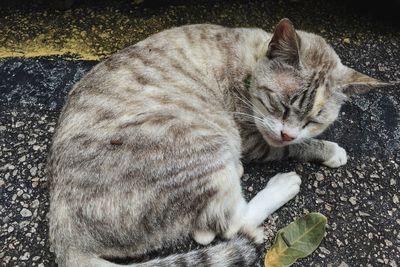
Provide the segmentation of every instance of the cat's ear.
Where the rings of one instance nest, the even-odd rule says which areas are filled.
[[[291,21],[286,18],[280,21],[277,25],[274,32],[273,36],[269,44],[266,56],[270,59],[276,58],[284,61],[296,67],[299,65],[299,50],[300,40]]]
[[[343,93],[347,95],[360,94],[368,92],[373,89],[391,85],[391,84],[379,80],[368,76],[348,67],[343,67],[346,68],[342,72],[339,82],[340,86],[339,86]]]

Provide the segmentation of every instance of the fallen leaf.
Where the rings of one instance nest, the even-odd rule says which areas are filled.
[[[297,259],[306,257],[312,253],[319,245],[324,237],[327,218],[323,215],[319,213],[310,213],[296,220],[284,228],[278,231],[273,245],[268,252],[265,258],[264,265],[266,267],[286,267],[292,265]]]

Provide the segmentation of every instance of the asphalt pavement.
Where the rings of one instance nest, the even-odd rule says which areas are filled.
[[[280,18],[289,17],[298,28],[318,33],[328,40],[346,64],[364,73],[386,81],[400,81],[400,35],[397,27],[388,21],[345,5],[321,0],[307,1],[232,1],[208,3],[192,1],[159,7],[142,6],[122,1],[101,1],[94,5],[86,1],[75,3],[70,10],[56,11],[31,8],[0,10],[0,266],[56,266],[48,241],[48,230],[46,214],[48,210],[48,189],[45,169],[46,157],[59,113],[72,86],[102,58],[155,32],[174,26],[193,23],[214,23],[230,26],[260,27],[269,31]],[[265,250],[270,246],[276,231],[307,212],[320,212],[328,218],[327,233],[319,248],[310,256],[297,262],[294,266],[329,266],[333,267],[360,266],[388,266],[397,267],[400,263],[400,213],[399,209],[400,187],[400,85],[395,85],[363,95],[353,97],[341,110],[340,117],[321,138],[337,142],[346,149],[349,157],[348,164],[336,170],[314,164],[291,161],[246,165],[243,180],[244,192],[249,199],[265,186],[269,178],[278,172],[295,171],[301,176],[303,181],[299,195],[265,221]],[[185,251],[198,247],[192,242],[186,242],[148,256],[166,255],[174,251]],[[258,266],[263,266],[261,256]]]

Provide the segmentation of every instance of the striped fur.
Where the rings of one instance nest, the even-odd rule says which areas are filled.
[[[243,198],[240,186],[240,178],[243,173],[241,162],[242,154],[249,159],[272,159],[287,156],[298,156],[305,159],[318,159],[333,165],[337,146],[316,141],[294,144],[285,148],[273,146],[264,131],[267,127],[259,122],[274,119],[283,112],[286,120],[303,120],[319,112],[317,106],[328,107],[323,113],[327,125],[335,119],[343,97],[342,91],[333,91],[334,71],[345,71],[339,59],[320,37],[300,31],[300,57],[295,67],[273,56],[283,54],[275,52],[266,57],[272,35],[259,29],[229,28],[213,25],[190,25],[163,31],[119,52],[96,66],[74,86],[62,111],[48,159],[48,172],[51,183],[49,220],[51,241],[60,266],[116,266],[100,258],[121,257],[137,257],[176,242],[191,235],[198,243],[207,244],[218,234],[232,241],[209,248],[132,266],[250,266],[255,259],[255,251],[247,239],[235,238],[236,233],[243,233],[255,242],[262,242],[262,232],[258,227],[266,217],[298,193],[300,180],[295,173],[280,174],[272,178],[264,190],[248,203]],[[248,86],[243,82],[247,76],[252,78]],[[304,143],[310,149],[303,151]],[[316,134],[321,131],[309,129]]]
[[[247,239],[243,237],[236,237],[227,242],[219,244],[215,246],[192,251],[184,254],[178,254],[159,259],[160,258],[141,263],[137,263],[122,265],[129,267],[179,267],[202,266],[234,267],[253,267],[256,259],[256,251],[253,244]],[[95,267],[115,267],[121,265],[114,264],[100,258],[86,255],[74,254],[74,261],[76,261],[78,266]]]

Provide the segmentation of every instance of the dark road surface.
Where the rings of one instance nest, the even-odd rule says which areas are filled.
[[[243,182],[244,192],[249,198],[265,186],[269,178],[276,173],[295,170],[302,178],[303,182],[299,195],[265,221],[265,248],[269,247],[277,230],[307,212],[320,212],[328,218],[327,234],[320,247],[310,256],[297,262],[294,266],[329,266],[333,267],[360,266],[389,266],[396,267],[400,265],[400,213],[399,209],[400,187],[400,86],[396,85],[353,98],[342,109],[340,119],[321,137],[337,142],[346,149],[349,157],[348,164],[336,170],[309,163],[285,162],[262,164],[251,164],[245,167]],[[56,57],[52,56],[30,58],[7,56],[7,52],[14,46],[7,41],[14,40],[16,48],[25,38],[12,35],[10,23],[14,11],[0,10],[0,83],[0,266],[55,266],[54,257],[49,248],[47,223],[48,197],[45,169],[46,157],[60,110],[71,87],[97,62],[83,60],[69,56]],[[132,43],[160,29],[183,24],[209,22],[232,26],[256,26],[269,30],[281,17],[290,17],[298,28],[319,33],[331,43],[345,64],[374,77],[387,81],[400,80],[400,33],[387,22],[381,22],[364,14],[360,14],[341,6],[336,7],[321,0],[304,5],[296,1],[291,2],[198,4],[187,6],[165,7],[153,12],[145,11],[146,18],[140,17],[140,8],[131,13],[118,6],[100,6],[93,10],[109,15],[103,26],[104,32],[122,14],[130,20],[129,25],[136,30],[144,27],[144,32],[131,37]],[[113,51],[127,45],[127,43],[109,45],[104,41],[104,54],[94,50],[94,54],[104,56]],[[167,248],[160,253],[169,254],[171,250],[186,251],[197,246],[190,242],[173,248]],[[162,23],[155,27],[133,23],[159,18],[163,18]],[[97,20],[81,18],[81,28],[88,28]],[[84,5],[78,7],[81,11],[90,13],[90,8]],[[17,17],[29,17],[29,11],[23,11]],[[71,13],[66,11],[59,14],[68,17]],[[62,22],[55,20],[55,27]]]

